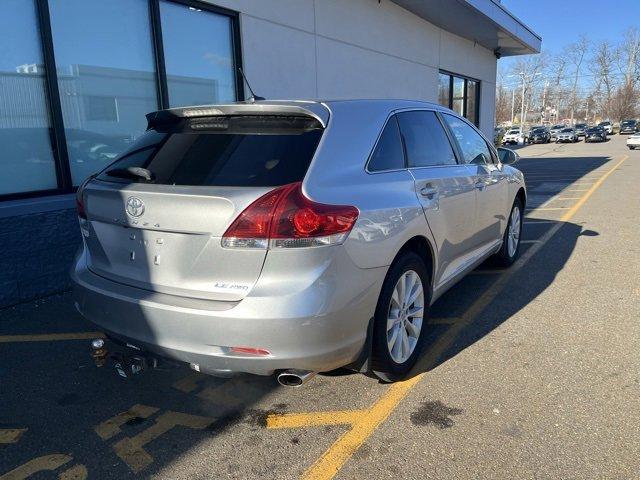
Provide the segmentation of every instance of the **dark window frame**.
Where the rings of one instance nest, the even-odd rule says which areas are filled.
[[[0,202],[5,201],[74,193],[78,188],[73,186],[59,90],[49,7],[49,0],[34,0],[37,16],[36,21],[39,32],[44,65],[45,97],[50,118],[50,135],[57,181],[57,188],[4,194],[0,194]],[[146,0],[148,4],[151,33],[150,40],[154,56],[158,109],[169,109],[169,103],[159,5],[160,0]],[[239,12],[196,0],[166,0],[174,3],[229,17],[231,21],[235,87],[237,101],[245,100],[244,84],[237,68],[243,68]]]
[[[475,82],[477,86],[474,99],[475,103],[475,112],[474,119],[467,119],[477,127],[479,127],[480,111],[480,101],[482,85],[481,81],[475,78],[455,73],[445,70],[439,70],[439,75],[445,75],[449,77],[449,90],[448,105],[442,105],[450,109],[453,109],[453,103],[454,93],[453,95],[454,78],[456,78],[464,80],[463,103],[463,112],[462,116],[466,119],[469,99],[469,89],[468,87],[469,81]]]

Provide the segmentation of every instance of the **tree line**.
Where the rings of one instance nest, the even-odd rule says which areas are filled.
[[[577,41],[567,45],[559,54],[542,53],[521,58],[506,71],[499,70],[496,92],[496,123],[520,122],[521,111],[527,123],[558,122],[567,120],[573,123],[580,121],[593,122],[603,120],[619,121],[638,117],[640,113],[640,31],[634,26],[625,32],[618,42],[603,41],[593,42],[585,35],[580,36]]]

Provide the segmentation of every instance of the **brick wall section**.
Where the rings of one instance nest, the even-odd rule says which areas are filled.
[[[75,208],[13,217],[0,218],[0,308],[52,294],[70,289],[69,270],[81,239]]]

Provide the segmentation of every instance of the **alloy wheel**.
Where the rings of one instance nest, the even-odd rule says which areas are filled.
[[[408,270],[401,275],[394,288],[389,305],[387,320],[387,342],[388,350],[392,359],[399,364],[406,362],[415,350],[420,334],[423,322],[424,308],[424,288],[420,277],[414,270]]]
[[[510,218],[507,242],[507,246],[509,257],[513,257],[515,254],[518,247],[520,236],[521,228],[521,217],[520,208],[516,205],[513,209]]]

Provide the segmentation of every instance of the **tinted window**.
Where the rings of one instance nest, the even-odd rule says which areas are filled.
[[[409,167],[420,167],[456,164],[455,156],[446,134],[440,122],[434,112],[420,111],[406,112],[397,115],[405,145]]]
[[[368,170],[372,172],[376,171],[391,170],[404,168],[404,157],[400,135],[397,121],[394,115],[387,123],[381,135],[375,150],[368,165]]]
[[[296,129],[289,126],[280,133],[261,118],[257,127],[251,127],[252,117],[230,117],[228,128],[224,129],[193,131],[189,125],[174,129],[150,130],[139,139],[136,144],[98,176],[99,180],[127,183],[145,180],[130,173],[130,167],[141,167],[148,170],[153,178],[150,183],[174,185],[213,186],[277,186],[303,180],[322,134],[321,128],[304,128]],[[287,121],[281,118],[271,122]]]
[[[462,153],[464,162],[469,163],[478,164],[491,163],[491,155],[489,147],[481,135],[465,122],[453,116],[445,114],[444,117],[457,141]]]

